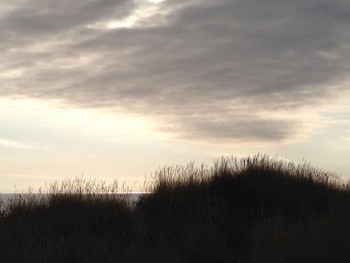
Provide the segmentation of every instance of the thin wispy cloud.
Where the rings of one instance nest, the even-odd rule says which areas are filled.
[[[29,147],[25,144],[15,141],[7,139],[4,139],[0,138],[0,147],[19,148],[17,149],[21,149]]]

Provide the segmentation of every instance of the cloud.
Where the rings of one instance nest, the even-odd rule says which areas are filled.
[[[0,138],[0,146],[14,148],[27,148],[27,145],[26,145],[22,143],[11,140],[5,139]]]
[[[63,1],[55,2],[44,0],[40,0],[33,3],[30,1],[23,1],[16,4],[16,8],[4,15],[1,20],[2,27],[11,33],[16,34],[21,34],[29,38],[40,36],[56,34],[61,32],[73,30],[78,27],[84,25],[88,22],[97,21],[104,17],[123,16],[127,15],[133,5],[133,1],[120,0],[116,1],[109,0],[87,1],[78,0],[73,2],[64,0]]]
[[[305,108],[318,111],[343,93],[349,91],[349,86],[339,84],[348,81],[349,56],[350,52],[348,29],[350,25],[350,5],[347,1],[337,0],[328,3],[316,0],[277,1],[241,0],[233,1],[167,0],[156,4],[149,1],[115,1],[107,0],[54,2],[46,0],[26,1],[14,5],[0,17],[1,39],[0,48],[4,51],[0,61],[0,96],[20,95],[46,99],[50,98],[59,99],[78,107],[106,107],[116,110],[146,115],[158,122],[159,130],[171,133],[176,137],[192,140],[220,141],[224,140],[273,142],[288,141],[307,133],[308,119],[303,118]],[[124,26],[106,27],[110,21],[127,21],[136,14],[134,22]],[[289,112],[291,118],[281,118],[283,112]]]

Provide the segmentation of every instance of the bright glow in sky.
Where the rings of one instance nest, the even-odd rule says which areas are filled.
[[[124,18],[120,19],[114,19],[107,21],[99,22],[94,24],[88,25],[88,28],[94,29],[98,29],[102,30],[105,29],[110,30],[114,29],[146,27],[153,27],[160,26],[160,23],[164,22],[164,17],[169,14],[169,10],[165,7],[160,5],[165,0],[147,0],[145,1],[135,1],[135,7],[132,12]]]
[[[147,1],[153,4],[158,4],[164,2],[164,0],[149,0]]]
[[[190,162],[211,164],[216,158],[229,155],[241,157],[258,153],[264,153],[299,162],[305,160],[317,167],[341,174],[346,178],[350,176],[350,84],[350,34],[350,4],[345,1],[321,2],[317,0],[272,1],[269,5],[258,0],[216,1],[192,0],[101,0],[51,1],[8,0],[0,2],[0,183],[0,192],[13,192],[15,188],[24,190],[41,186],[48,182],[81,175],[108,181],[115,179],[141,182],[163,165],[184,164]]]

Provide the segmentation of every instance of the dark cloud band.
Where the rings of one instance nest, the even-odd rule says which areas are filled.
[[[165,1],[159,7],[167,11],[165,17],[166,23],[142,27],[142,20],[137,27],[108,29],[88,27],[95,23],[111,20],[122,20],[132,16],[141,6],[133,1],[113,1],[109,0],[87,1],[64,1],[54,5],[52,1],[42,0],[15,5],[15,9],[0,16],[0,23],[3,55],[0,59],[3,72],[0,89],[1,95],[21,94],[34,97],[49,98],[58,98],[80,107],[108,107],[153,116],[163,130],[172,132],[183,138],[203,138],[210,141],[233,140],[280,141],[291,138],[303,125],[298,121],[281,120],[273,114],[278,110],[299,109],[307,105],[318,105],[326,98],[343,92],[330,87],[347,79],[350,49],[348,29],[350,25],[350,4],[346,1],[295,1],[255,0],[217,1],[210,3],[203,1]],[[262,119],[259,114],[262,110],[272,114]],[[10,72],[21,72],[17,77],[11,77]],[[149,19],[159,19],[154,15]]]

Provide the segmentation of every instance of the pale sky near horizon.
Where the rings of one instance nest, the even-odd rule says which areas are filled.
[[[215,1],[195,0],[10,0],[0,2],[0,193],[42,186],[47,182],[82,175],[100,180],[141,181],[162,166],[192,162],[210,164],[222,156],[244,156],[263,153],[299,163],[304,160],[319,168],[348,177],[350,173],[350,27],[350,2],[345,0],[324,1],[320,0],[219,0]]]

